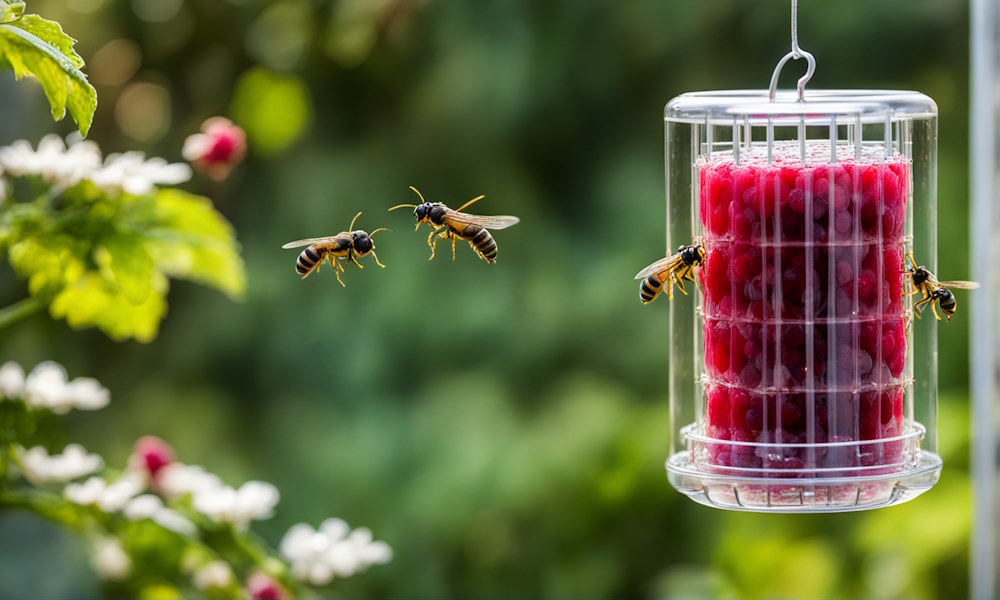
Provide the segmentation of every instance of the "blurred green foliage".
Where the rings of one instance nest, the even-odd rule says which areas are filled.
[[[941,439],[946,466],[940,484],[914,503],[870,513],[796,517],[726,513],[698,506],[671,490],[662,471],[667,448],[665,305],[640,306],[631,274],[664,250],[662,105],[684,90],[763,87],[788,44],[788,2],[599,0],[445,2],[430,0],[260,1],[36,0],[30,5],[76,33],[101,97],[91,136],[108,148],[139,147],[175,160],[182,140],[207,116],[230,112],[251,133],[249,163],[211,196],[239,232],[250,277],[243,305],[182,282],[171,289],[171,310],[154,345],[120,344],[37,317],[6,333],[4,354],[23,363],[54,357],[77,375],[94,375],[114,392],[113,404],[99,415],[73,415],[71,436],[113,460],[123,460],[136,436],[154,432],[175,444],[183,461],[208,463],[226,479],[265,478],[284,492],[278,514],[259,529],[273,543],[295,521],[316,522],[332,514],[369,526],[396,551],[391,565],[340,583],[344,596],[747,597],[959,597],[967,594],[969,512],[966,318],[941,328]],[[918,89],[939,104],[939,276],[966,278],[968,3],[931,0],[841,0],[800,6],[800,40],[819,60],[812,87]],[[500,261],[489,267],[463,247],[454,264],[443,254],[431,263],[409,215],[381,212],[394,203],[411,201],[410,183],[430,199],[454,204],[485,192],[480,211],[520,215],[522,224],[499,233]],[[41,574],[49,595],[98,593],[67,541],[33,519],[2,519],[0,557],[0,580],[12,595],[36,595]],[[366,227],[391,227],[376,243],[387,269],[348,270],[343,290],[329,272],[298,281],[285,241],[340,232],[359,209]],[[0,103],[24,117],[0,122],[2,137],[36,139],[52,125],[30,92],[2,83]],[[135,85],[154,86],[170,98],[162,107],[128,101]],[[132,111],[165,124],[130,134],[118,125]],[[125,40],[141,60],[133,69],[124,52],[89,60],[114,40]],[[27,293],[10,272],[2,272],[0,294],[9,303]],[[58,578],[51,575],[50,556],[65,556]],[[286,110],[298,126],[275,127]]]

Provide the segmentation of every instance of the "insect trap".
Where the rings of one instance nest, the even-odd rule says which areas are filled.
[[[813,56],[797,45],[795,0],[792,4],[792,50],[779,61],[767,90],[691,92],[670,100],[665,109],[668,254],[678,254],[677,246],[692,246],[704,254],[688,253],[697,263],[698,292],[670,302],[670,368],[671,454],[666,464],[671,485],[699,503],[720,508],[769,512],[835,512],[877,508],[911,500],[937,483],[942,463],[937,453],[937,322],[929,310],[915,320],[914,304],[950,316],[942,304],[922,303],[908,255],[932,272],[936,267],[936,192],[937,108],[929,97],[912,91],[806,90],[816,64]],[[781,69],[792,59],[804,59],[809,67],[794,91],[776,90]],[[679,282],[667,277],[664,289]]]

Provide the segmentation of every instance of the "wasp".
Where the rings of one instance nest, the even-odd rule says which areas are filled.
[[[364,268],[356,258],[370,254],[381,268],[386,268],[378,259],[375,253],[372,238],[376,233],[388,230],[382,227],[369,233],[363,230],[353,230],[354,224],[363,212],[359,212],[351,222],[348,231],[341,232],[333,236],[303,239],[284,244],[282,248],[287,249],[307,246],[299,255],[296,262],[296,271],[304,279],[314,271],[318,271],[321,264],[327,259],[333,265],[338,282],[346,287],[340,276],[344,269],[338,260],[344,260],[348,263],[354,262],[360,269]]]
[[[694,269],[702,266],[705,258],[706,252],[703,246],[699,244],[692,245],[681,245],[676,253],[656,261],[638,273],[634,278],[643,280],[640,285],[640,300],[645,304],[652,302],[662,290],[663,285],[667,283],[667,293],[669,301],[673,299],[673,285],[677,286],[681,292],[687,295],[684,285],[684,280],[695,282],[697,287],[698,283],[693,276]]]
[[[388,209],[391,211],[406,207],[412,207],[417,221],[415,231],[426,221],[433,227],[427,241],[432,251],[429,260],[434,258],[436,251],[436,244],[439,239],[451,240],[454,261],[456,240],[460,238],[468,241],[474,252],[490,264],[495,263],[497,255],[497,244],[488,229],[505,229],[518,223],[520,218],[512,216],[486,216],[463,213],[462,210],[485,197],[481,195],[468,201],[456,211],[439,202],[426,202],[421,193],[414,187],[410,186],[420,199],[420,204],[401,204]]]
[[[911,267],[902,272],[909,275],[913,290],[908,295],[922,294],[922,298],[913,305],[914,315],[917,319],[921,319],[921,310],[929,304],[937,320],[941,321],[941,315],[937,312],[938,305],[950,325],[950,317],[956,312],[957,304],[954,295],[949,288],[962,289],[975,289],[979,287],[979,283],[968,281],[940,281],[925,267],[917,264],[911,252],[906,255]]]

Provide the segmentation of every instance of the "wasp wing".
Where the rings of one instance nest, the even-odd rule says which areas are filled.
[[[682,261],[681,253],[678,253],[658,260],[639,272],[635,277],[636,280],[642,279],[653,274],[675,269]]]
[[[477,225],[484,228],[498,230],[507,228],[516,224],[521,220],[517,217],[513,216],[489,216],[477,215],[455,211],[450,211],[444,215],[443,220],[454,225]]]
[[[965,289],[969,290],[976,289],[981,285],[979,283],[970,281],[937,281],[936,283],[940,286],[948,288],[961,289]]]
[[[340,234],[333,236],[310,238],[299,240],[287,243],[281,246],[284,249],[288,249],[312,245],[330,245],[335,243],[340,244],[344,241],[344,232],[340,233]]]

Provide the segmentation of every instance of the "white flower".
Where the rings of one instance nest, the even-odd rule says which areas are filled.
[[[151,494],[144,494],[130,499],[122,510],[122,514],[128,519],[134,521],[150,519],[165,528],[185,536],[193,537],[196,532],[196,527],[192,522],[179,513],[165,506],[159,497]]]
[[[40,141],[35,151],[27,141],[19,140],[6,147],[0,148],[0,165],[8,173],[15,176],[40,175],[46,182],[69,186],[74,185],[94,172],[101,166],[101,154],[97,144],[81,140],[83,138],[71,136],[69,147],[58,135],[49,134]]]
[[[163,508],[155,513],[151,518],[155,522],[161,526],[176,533],[189,537],[195,537],[197,530],[196,526],[188,519],[176,511],[168,508]]]
[[[25,374],[23,368],[16,362],[10,361],[0,366],[0,400],[7,398],[19,398],[24,394],[25,380]]]
[[[20,458],[20,463],[24,476],[35,485],[40,485],[52,482],[68,481],[99,470],[103,464],[102,458],[96,454],[88,454],[84,448],[77,444],[70,444],[64,448],[63,453],[50,456],[45,448],[37,446],[23,452]]]
[[[380,541],[374,541],[372,533],[368,528],[361,527],[355,530],[349,535],[348,540],[351,544],[357,558],[358,562],[366,567],[375,564],[386,564],[391,561],[392,555],[392,551],[387,543]]]
[[[203,490],[193,495],[193,505],[196,510],[217,521],[229,522],[238,528],[246,528],[250,521],[270,518],[276,505],[280,499],[280,495],[276,487],[269,483],[258,481],[250,481],[243,484],[238,490],[228,486],[222,486],[215,489]]]
[[[229,586],[233,580],[233,573],[231,568],[228,563],[220,560],[216,560],[207,564],[196,571],[193,577],[193,582],[196,588],[202,590],[206,590],[224,588]]]
[[[146,159],[142,152],[125,152],[127,153],[109,155],[105,161],[104,166],[89,177],[92,182],[99,187],[110,190],[122,190],[130,194],[137,195],[147,194],[152,191],[154,186],[160,184],[172,185],[188,181],[192,174],[190,166],[182,163],[169,163],[161,158]]]
[[[221,479],[214,474],[207,472],[203,467],[196,465],[188,465],[177,461],[163,467],[158,475],[158,487],[168,499],[187,494],[195,495],[201,492],[214,490],[223,487]]]
[[[71,406],[81,410],[96,410],[105,407],[110,401],[110,391],[99,384],[95,379],[87,377],[81,377],[69,382],[66,390]]]
[[[47,361],[37,365],[27,377],[24,386],[24,397],[29,407],[48,409],[57,414],[64,414],[73,408],[84,410],[94,410],[102,408],[110,402],[110,392],[93,379],[84,377],[69,381],[63,367],[55,362]]]
[[[54,412],[61,412],[55,409],[60,408],[65,404],[67,377],[66,373],[62,366],[52,361],[47,361],[38,364],[27,377],[25,383],[25,399],[29,406],[36,408],[52,408]]]
[[[345,521],[334,518],[323,522],[317,531],[307,524],[297,524],[286,533],[280,545],[280,550],[291,563],[293,576],[316,586],[326,585],[336,577],[348,577],[375,564],[384,564],[391,560],[391,549],[383,542],[372,541],[372,535],[369,529],[360,528],[352,532]]]
[[[117,512],[123,509],[133,497],[142,491],[142,483],[140,478],[133,475],[127,474],[110,484],[101,477],[91,477],[86,482],[67,485],[64,491],[64,496],[71,502],[82,505],[95,505],[104,512]]]
[[[157,496],[150,494],[143,494],[134,497],[129,500],[122,510],[122,514],[128,519],[134,521],[145,519],[150,519],[159,511],[165,508],[161,499]]]
[[[117,580],[122,579],[128,575],[131,569],[131,560],[118,539],[113,537],[102,537],[95,541],[92,558],[93,566],[100,577],[109,580]]]

